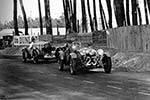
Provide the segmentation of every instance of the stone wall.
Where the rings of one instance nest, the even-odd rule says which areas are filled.
[[[50,35],[40,35],[39,37],[39,41],[52,41],[52,36]]]
[[[93,38],[92,36],[93,40],[93,44],[95,44],[101,46],[107,46],[107,36],[106,31],[96,31],[94,32],[93,33]]]
[[[84,33],[75,33],[67,35],[67,40],[76,41],[74,40],[79,41],[83,44],[93,44],[102,46],[106,46],[107,44],[107,39],[106,32],[104,31],[94,31],[96,32]]]

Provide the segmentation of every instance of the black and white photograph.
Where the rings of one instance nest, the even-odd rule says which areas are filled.
[[[0,100],[150,100],[150,0],[0,0]]]

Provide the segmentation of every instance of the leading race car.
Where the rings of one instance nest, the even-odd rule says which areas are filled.
[[[71,44],[71,46],[67,45],[63,47],[60,47],[59,50],[56,50],[59,66],[59,70],[61,71],[63,70],[65,65],[68,65],[70,70],[70,74],[76,74],[77,71],[81,69],[87,70],[97,68],[104,68],[105,73],[111,73],[112,66],[111,57],[101,49],[96,50],[90,47],[87,47],[81,48],[81,43],[77,41]]]
[[[27,59],[29,59],[33,61],[33,63],[38,63],[39,59],[46,60],[47,61],[51,59],[55,59],[56,58],[55,55],[55,47],[52,47],[50,43],[49,42],[45,42],[41,41],[39,42],[33,43],[32,47],[30,49],[29,47],[31,46],[26,46],[26,47],[22,49],[22,56],[23,62],[27,62]]]

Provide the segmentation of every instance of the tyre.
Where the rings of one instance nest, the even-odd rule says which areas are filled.
[[[22,61],[26,63],[27,61],[27,52],[23,51],[25,52],[22,52]]]
[[[36,64],[38,63],[38,55],[37,51],[33,50],[33,63]]]
[[[111,73],[112,65],[111,58],[106,55],[105,54],[102,60],[104,68],[105,73]]]
[[[59,58],[59,54],[60,48],[57,48],[55,54],[55,56],[58,63]]]
[[[63,71],[64,68],[64,64],[62,59],[58,58],[59,67],[59,71]]]
[[[70,67],[69,65],[70,73],[71,75],[75,75],[76,73],[76,68],[77,64],[76,59],[71,59],[70,62]]]

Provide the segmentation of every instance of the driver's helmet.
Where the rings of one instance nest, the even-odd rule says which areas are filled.
[[[35,42],[35,38],[33,36],[31,39],[31,42]]]

